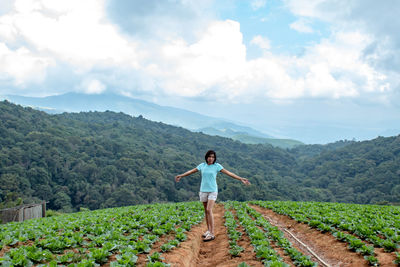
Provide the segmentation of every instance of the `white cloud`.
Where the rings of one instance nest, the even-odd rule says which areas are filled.
[[[80,71],[87,71],[94,67],[108,67],[117,66],[121,64],[136,68],[138,57],[135,43],[125,38],[119,34],[116,27],[106,21],[104,10],[104,2],[92,0],[83,1],[73,0],[67,1],[57,0],[53,1],[45,0],[16,0],[15,4],[15,8],[13,12],[0,17],[0,37],[11,43],[22,39],[34,49],[40,53],[52,56],[73,65]]]
[[[15,51],[8,48],[4,43],[0,43],[0,80],[14,80],[15,85],[24,87],[27,83],[32,82],[38,83],[43,81],[45,77],[47,67],[51,66],[55,64],[54,60],[50,58],[43,57],[32,54],[29,50],[24,47],[19,48]]]
[[[289,76],[296,81],[298,84],[304,87],[302,97],[324,97],[329,98],[356,97],[364,93],[381,92],[388,89],[388,82],[387,77],[373,69],[367,62],[363,61],[362,51],[371,41],[370,37],[357,32],[353,32],[343,33],[341,32],[333,35],[330,39],[324,39],[321,43],[308,47],[303,56],[292,58],[290,63],[287,69],[289,73],[297,74]],[[280,95],[278,89],[277,96],[285,97],[288,95]]]
[[[82,83],[81,87],[82,87],[85,93],[90,94],[100,94],[106,90],[106,87],[103,83],[96,79],[89,79],[91,80],[86,80]]]
[[[386,76],[376,71],[362,59],[362,51],[372,40],[370,36],[357,32],[339,32],[324,40],[320,43],[306,48],[305,53],[301,56],[291,56],[277,55],[266,50],[262,57],[251,60],[246,60],[246,52],[238,22],[227,20],[212,23],[196,43],[189,44],[182,39],[175,40],[164,46],[162,50],[162,63],[155,61],[147,67],[147,75],[157,80],[164,93],[189,97],[208,97],[214,99],[228,99],[239,102],[260,98],[291,99],[302,97],[321,97],[328,98],[357,97],[364,93],[387,91],[390,87]],[[269,45],[266,38],[257,35],[251,43],[267,49]]]
[[[397,16],[400,12],[400,3],[394,0],[390,1],[358,0],[349,1],[327,0],[317,0],[313,1],[303,0],[285,0],[286,5],[292,13],[305,19],[315,19],[321,21],[330,23],[335,31],[358,31],[371,36],[375,39],[371,42],[371,46],[365,51],[365,56],[369,57],[370,63],[387,72],[400,69],[400,36],[397,31],[400,27],[400,21]]]
[[[262,8],[266,6],[266,2],[268,1],[264,0],[254,0],[251,2],[251,6],[253,10],[256,10]]]
[[[5,15],[5,16],[0,17],[0,38],[9,41],[14,42],[18,34],[17,30],[13,25],[13,20],[12,16]]]
[[[186,96],[198,96],[203,94],[208,91],[213,95],[221,91],[211,89],[217,87],[235,78],[240,72],[245,63],[246,49],[242,41],[242,35],[240,31],[239,25],[240,24],[234,21],[228,20],[212,22],[199,38],[197,42],[190,44],[181,39],[169,42],[162,47],[162,60],[161,64],[150,65],[147,71],[151,77],[154,73],[161,82],[160,86],[165,89],[166,92]]]
[[[270,44],[268,38],[255,35],[250,44],[257,45],[265,50],[263,56],[252,60],[247,60],[239,25],[235,27],[227,27],[236,23],[231,21],[214,23],[220,25],[215,33],[210,26],[198,39],[194,44],[188,44],[184,39],[177,39],[164,46],[163,61],[173,62],[172,66],[168,64],[161,68],[159,63],[153,62],[149,76],[157,72],[158,86],[164,88],[164,93],[194,97],[227,98],[240,102],[259,98],[290,99],[307,97],[316,98],[354,98],[376,93],[387,94],[396,86],[396,78],[376,69],[364,56],[364,50],[374,42],[373,36],[363,31],[359,31],[355,28],[347,31],[338,29],[320,42],[305,48],[304,53],[300,56],[289,56],[274,54],[270,51]],[[298,21],[291,26],[297,30],[304,32],[312,32],[310,17],[320,18],[324,15],[317,15],[316,9],[332,10],[332,6],[324,6],[325,2],[321,1],[307,1],[296,6],[299,12],[294,14],[307,17],[300,17]],[[202,53],[194,53],[194,47],[202,47]],[[206,42],[209,46],[204,45],[207,36],[215,36]],[[345,6],[342,11],[347,12],[349,7]],[[297,2],[293,0],[292,5]]]
[[[291,28],[299,32],[304,33],[312,33],[314,32],[312,28],[308,24],[308,22],[303,19],[300,19],[294,22],[289,25],[290,27]]]
[[[305,0],[284,0],[287,6],[291,11],[293,13],[300,16],[307,17],[318,17],[320,16],[316,14],[318,13],[316,10],[327,1],[325,0],[315,0],[311,1]],[[337,3],[338,5],[341,3]],[[349,3],[345,3],[343,4],[347,4]],[[333,14],[334,12],[330,13]]]
[[[257,35],[252,39],[250,43],[258,46],[262,49],[266,49],[267,50],[271,48],[270,41],[268,38],[264,37],[260,36],[262,35]]]

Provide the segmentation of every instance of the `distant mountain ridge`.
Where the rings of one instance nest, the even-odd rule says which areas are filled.
[[[182,109],[166,106],[162,106],[146,101],[114,94],[107,94],[91,95],[76,93],[65,93],[67,94],[44,97],[28,97],[12,95],[5,96],[5,98],[12,102],[31,107],[53,114],[65,112],[98,111],[108,111],[123,112],[133,116],[137,116],[141,115],[146,118],[153,121],[159,121],[168,124],[182,127],[195,132],[202,132],[206,134],[232,138],[245,143],[268,143],[274,146],[285,148],[291,148],[304,143],[294,140],[282,142],[270,135],[261,132],[254,129],[221,119],[208,116]]]
[[[246,132],[238,132],[234,131],[229,128],[218,129],[211,127],[207,127],[198,130],[198,131],[211,135],[226,137],[232,138],[233,140],[237,140],[243,143],[250,144],[269,144],[277,147],[284,148],[294,148],[301,145],[305,144],[296,140],[290,139],[286,139],[268,138],[254,134],[255,135],[250,135]]]

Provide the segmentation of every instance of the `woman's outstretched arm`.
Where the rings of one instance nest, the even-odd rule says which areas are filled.
[[[235,179],[240,180],[243,184],[248,185],[250,185],[250,182],[247,180],[249,179],[243,178],[225,169],[222,169],[221,172]]]
[[[178,182],[179,182],[181,178],[192,174],[198,172],[198,169],[196,168],[193,169],[188,171],[182,174],[175,176],[175,181]]]

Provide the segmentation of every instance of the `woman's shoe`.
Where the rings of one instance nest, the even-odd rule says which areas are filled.
[[[205,242],[211,241],[215,239],[215,236],[210,233],[209,232],[203,240]]]
[[[202,234],[203,239],[204,238],[209,234],[211,233],[207,230],[206,232]]]

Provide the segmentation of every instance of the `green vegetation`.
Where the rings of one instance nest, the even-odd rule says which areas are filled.
[[[285,202],[277,201],[252,201],[251,203],[262,207],[271,209],[277,213],[287,215],[299,222],[305,223],[323,232],[329,232],[340,241],[347,243],[349,249],[365,256],[365,259],[372,265],[377,265],[378,263],[375,257],[374,247],[383,247],[385,252],[391,252],[395,251],[399,248],[400,240],[400,207],[390,206],[366,205],[334,203],[310,202],[293,202],[289,201]],[[364,241],[374,245],[367,245]]]
[[[0,225],[0,247],[7,246],[14,246],[7,251],[4,256],[0,258],[0,266],[30,266],[34,264],[44,264],[49,262],[52,267],[58,264],[68,264],[68,266],[95,266],[95,264],[103,264],[110,261],[112,255],[116,255],[116,259],[111,266],[135,266],[139,253],[149,253],[153,244],[163,235],[174,235],[182,234],[193,225],[202,221],[203,217],[202,204],[197,202],[185,203],[144,205],[65,214],[59,216],[26,221],[22,223],[11,223]],[[149,263],[154,264],[162,260],[161,254],[155,253],[149,256]],[[179,241],[168,241],[175,247],[179,245]],[[19,241],[21,245],[15,246]],[[157,264],[156,266],[167,266]]]
[[[242,234],[241,232],[237,230],[238,225],[237,224],[232,213],[229,209],[231,205],[229,203],[225,203],[225,206],[224,204],[226,210],[224,215],[225,221],[225,225],[227,229],[228,236],[230,241],[229,242],[230,249],[229,252],[232,256],[237,257],[244,249],[237,244],[237,241],[241,238]]]
[[[239,220],[246,225],[251,225],[252,227],[247,227],[246,230],[249,233],[250,239],[252,235],[256,237],[261,236],[260,232],[256,226],[260,227],[265,231],[264,235],[268,242],[275,242],[275,244],[283,249],[288,256],[293,260],[293,264],[297,266],[317,266],[317,263],[310,260],[310,257],[304,255],[299,251],[293,247],[291,243],[285,238],[283,232],[276,227],[271,225],[262,215],[244,203],[235,202],[233,205],[237,212]],[[271,249],[265,242],[266,248],[260,251],[263,256],[265,253],[270,254]],[[280,263],[281,259],[275,259],[275,256],[272,257],[272,262],[269,262],[268,257],[266,261],[262,262],[269,264],[274,265],[276,260]],[[255,248],[257,255],[257,254],[258,247]]]
[[[400,253],[396,252],[396,260],[393,262],[395,263],[399,265],[400,265]]]
[[[147,254],[146,266],[169,266],[162,253],[168,253],[187,239],[187,231],[204,219],[203,205],[199,202],[141,205],[64,214],[58,216],[31,220],[19,223],[14,222],[0,225],[0,266],[7,266],[96,266],[108,263],[112,266],[136,266],[139,254]],[[264,218],[262,214],[249,206],[256,205],[269,208],[280,214],[285,214],[302,223],[307,223],[318,230],[322,223],[331,230],[321,230],[336,237],[338,241],[345,242],[349,249],[363,255],[366,262],[372,266],[380,266],[372,244],[376,247],[383,247],[385,252],[392,254],[394,263],[399,264],[400,254],[396,251],[400,242],[400,207],[313,202],[254,201],[245,202],[229,201],[224,203],[225,211],[225,224],[229,240],[229,253],[233,256],[240,256],[244,249],[237,244],[244,235],[248,236],[258,259],[266,266],[289,266],[277,252],[276,247],[282,248],[295,266],[316,266],[316,263],[293,247],[285,237],[284,233]],[[382,245],[373,242],[373,236],[382,238]],[[367,236],[362,229],[371,229]],[[162,240],[163,244],[154,245],[158,240]],[[161,249],[153,249],[159,245]],[[390,245],[384,245],[387,240]]]
[[[23,200],[21,197],[20,198],[16,192],[9,192],[11,191],[7,192],[3,202],[0,202],[0,209],[12,208],[13,207],[19,206],[23,204]]]
[[[53,115],[15,105],[3,100],[0,104],[0,202],[2,207],[14,206],[21,202],[20,198],[26,203],[44,200],[48,201],[48,209],[64,212],[78,211],[82,208],[94,209],[160,202],[174,202],[197,200],[200,178],[198,174],[184,179],[179,183],[174,183],[174,176],[196,166],[204,160],[203,155],[209,149],[216,150],[221,164],[227,169],[249,179],[253,185],[245,187],[237,181],[224,175],[218,175],[219,200],[283,200],[367,203],[394,203],[400,199],[400,137],[380,138],[363,142],[343,141],[324,146],[319,145],[303,146],[284,150],[268,145],[248,145],[231,139],[191,132],[182,128],[149,121],[140,116],[136,118],[121,113],[109,112],[94,112]]]
[[[293,264],[297,266],[317,266],[317,263],[311,261],[309,257],[305,256],[299,251],[292,247],[291,243],[285,238],[283,233],[277,228],[272,226],[257,212],[251,208],[246,203],[232,202],[230,204],[236,211],[237,216],[240,223],[245,229],[246,232],[250,239],[257,257],[267,266],[288,266],[271,246],[271,242],[273,242],[278,246],[284,249],[286,253],[290,256],[293,261]]]

